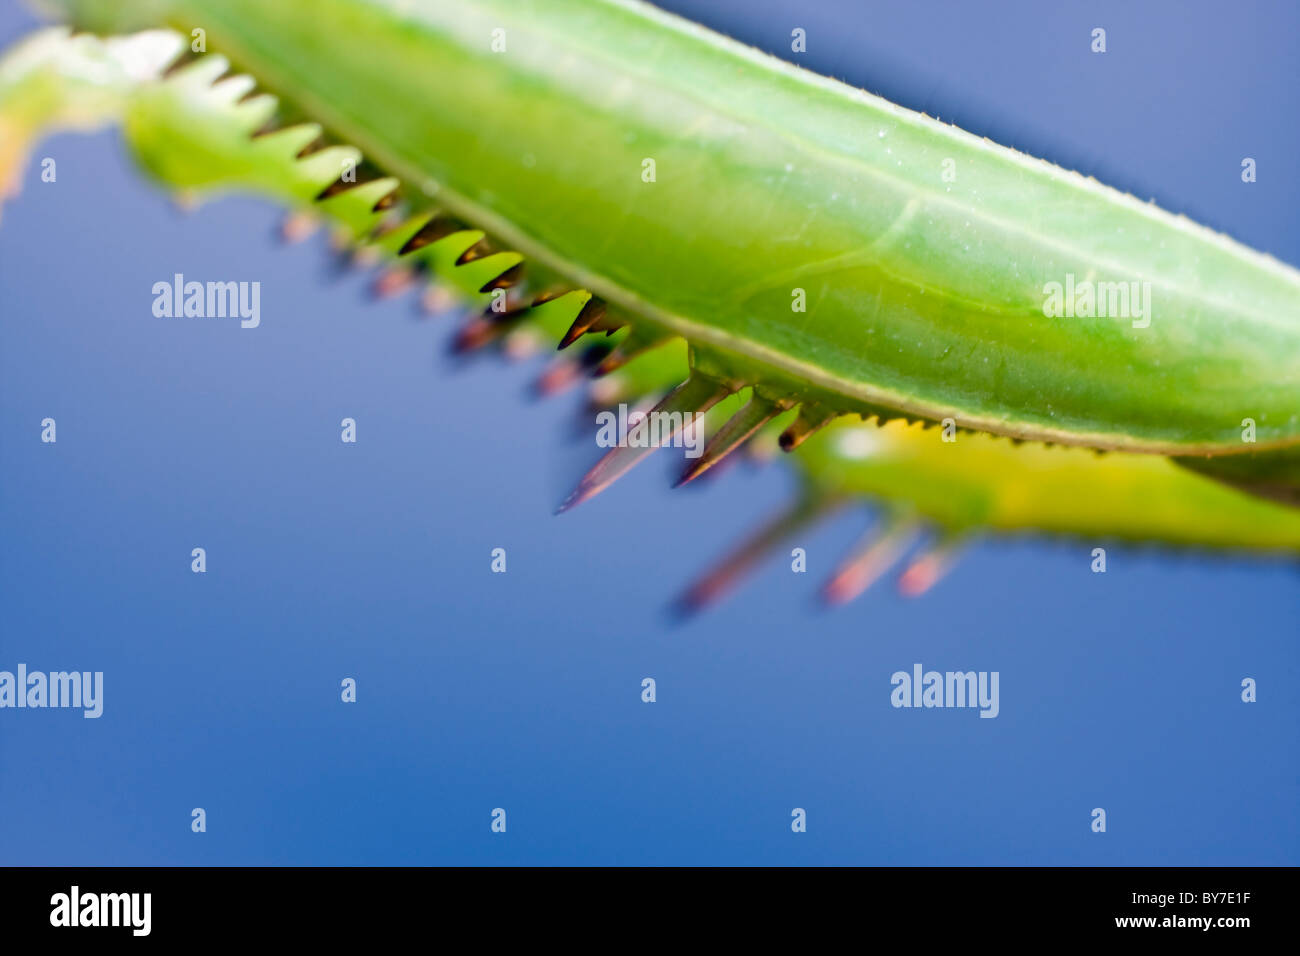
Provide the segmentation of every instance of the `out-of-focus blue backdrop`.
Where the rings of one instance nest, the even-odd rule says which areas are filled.
[[[1106,575],[1089,573],[1089,543],[1023,540],[982,543],[927,598],[906,602],[886,583],[842,611],[820,611],[814,590],[866,522],[846,519],[806,537],[809,575],[774,560],[720,609],[675,627],[664,604],[699,569],[791,493],[788,471],[736,469],[703,487],[670,493],[668,453],[569,515],[551,512],[598,449],[569,442],[577,397],[533,404],[525,388],[538,369],[487,360],[459,372],[443,357],[450,324],[417,318],[411,298],[369,305],[362,277],[330,278],[323,241],[283,248],[272,238],[279,212],[257,201],[225,200],[185,215],[133,172],[114,133],[49,140],[36,154],[57,158],[58,182],[44,185],[34,164],[0,225],[0,668],[104,670],[105,712],[97,721],[71,711],[0,710],[0,862],[21,864],[460,863],[1294,864],[1300,862],[1297,718],[1299,586],[1294,566],[1113,546]],[[808,31],[805,65],[1180,210],[1294,264],[1300,261],[1295,5],[1192,3],[777,3],[764,0],[674,0],[665,6],[787,58],[792,27]],[[150,285],[173,275],[262,282],[262,328],[152,317]],[[919,661],[929,668],[1001,671],[1001,715],[891,709],[889,674]],[[0,35],[7,44],[37,21],[6,5]],[[508,549],[508,574],[488,572],[493,547]],[[358,420],[358,444],[338,441],[343,416]],[[1258,183],[1239,181],[1242,156],[1258,160]],[[1089,53],[1089,32],[1107,29],[1108,53]],[[44,417],[58,419],[57,445],[39,442]],[[1239,701],[1245,676],[1259,681],[1259,703]],[[358,703],[339,702],[345,676],[359,681]],[[208,573],[190,573],[194,546],[207,548]],[[807,809],[808,833],[791,833],[791,808]],[[508,810],[508,833],[489,832],[494,807]],[[1106,834],[1089,831],[1091,809],[1108,810]],[[658,702],[640,702],[644,676],[658,680]],[[193,807],[206,808],[208,832],[190,832]]]

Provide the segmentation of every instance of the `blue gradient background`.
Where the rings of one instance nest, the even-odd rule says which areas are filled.
[[[451,323],[417,319],[411,298],[368,305],[362,276],[331,278],[322,240],[286,249],[272,239],[279,213],[258,201],[224,200],[183,215],[132,171],[116,134],[57,137],[37,150],[58,160],[58,183],[42,184],[34,163],[0,225],[0,668],[104,670],[105,716],[85,721],[77,711],[0,711],[0,862],[15,864],[786,864],[1297,864],[1298,575],[1285,565],[1113,546],[1105,576],[1088,572],[1090,543],[1022,540],[982,543],[924,600],[904,601],[886,584],[839,612],[818,609],[814,589],[867,523],[847,519],[806,537],[809,575],[772,560],[726,605],[681,627],[665,618],[664,603],[712,558],[790,495],[789,471],[737,469],[703,487],[669,493],[667,454],[570,515],[550,513],[597,449],[571,440],[577,397],[532,404],[525,389],[538,368],[485,360],[460,371],[443,357]],[[666,5],[780,55],[794,25],[808,30],[807,66],[1156,200],[1295,264],[1300,261],[1295,5],[1168,3],[855,4],[679,1]],[[891,709],[889,675],[918,661],[931,668],[1001,671],[1001,715]],[[153,318],[150,286],[173,275],[262,282],[262,327]],[[8,43],[36,22],[11,4],[0,13],[0,39]],[[1091,27],[1108,29],[1109,53],[1088,53]],[[508,548],[509,573],[489,574],[489,551]],[[339,703],[342,677],[359,680],[359,703]],[[338,441],[343,416],[359,421],[358,445]],[[1239,702],[1242,677],[1259,680],[1259,703]],[[1090,833],[1090,810],[1106,807],[1110,832]],[[38,441],[43,417],[58,419],[58,444]],[[207,548],[208,574],[189,572],[192,547]],[[1242,185],[1239,161],[1256,157],[1260,181]],[[790,809],[808,809],[808,833],[790,832]],[[657,678],[658,703],[640,703],[642,677]],[[190,832],[190,808],[207,809],[208,833]],[[488,832],[496,806],[508,810],[508,834]]]

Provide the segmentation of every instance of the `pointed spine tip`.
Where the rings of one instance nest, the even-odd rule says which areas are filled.
[[[560,393],[582,380],[581,366],[579,362],[567,359],[561,359],[549,366],[539,377],[534,385],[534,392],[540,397],[549,397]]]
[[[480,316],[475,316],[457,331],[452,341],[451,353],[461,355],[476,351],[490,343],[495,336],[492,324]]]
[[[956,562],[961,546],[959,539],[954,538],[943,541],[911,562],[899,576],[897,586],[901,595],[911,598],[918,597],[927,592],[944,577]]]
[[[494,250],[492,243],[485,238],[481,238],[459,255],[455,262],[455,266],[461,266],[493,254]]]
[[[674,484],[674,488],[683,486],[713,468],[746,442],[767,422],[790,407],[790,402],[772,402],[755,394],[749,403],[726,422],[708,442],[702,454],[688,466]]]
[[[605,314],[606,310],[605,302],[593,296],[583,307],[557,346],[557,351],[566,349],[595,326]]]
[[[693,375],[666,396],[623,436],[619,444],[611,448],[583,477],[562,510],[566,510],[592,497],[610,485],[658,447],[673,440],[689,420],[706,411],[735,390],[735,386],[697,375]],[[653,423],[667,423],[657,427],[658,440],[653,442],[641,430],[651,434],[656,434]],[[634,433],[638,439],[646,438],[645,444],[628,444]]]
[[[282,222],[280,233],[283,240],[289,244],[295,244],[304,240],[314,233],[320,225],[320,220],[312,214],[302,211],[295,211],[287,215]]]
[[[510,288],[520,281],[525,273],[524,264],[521,262],[507,269],[481,286],[478,292],[486,294],[496,290]]]
[[[753,568],[785,539],[816,522],[838,508],[842,503],[837,497],[803,498],[763,524],[699,578],[694,581],[672,606],[680,609],[687,615],[696,613],[715,603],[738,584]]]
[[[405,267],[393,267],[386,270],[376,278],[371,287],[371,294],[377,300],[384,300],[392,297],[407,289],[415,282],[415,271]]]
[[[791,452],[815,433],[837,417],[837,413],[828,408],[814,403],[801,407],[796,420],[778,437],[778,444],[783,452]]]
[[[455,305],[456,301],[454,293],[444,285],[434,282],[428,286],[421,297],[421,306],[426,313],[432,315],[437,315],[449,310]]]
[[[459,231],[463,231],[465,227],[458,221],[446,216],[435,215],[402,245],[398,252],[398,257],[407,255]]]
[[[822,589],[823,600],[829,605],[838,606],[853,600],[864,592],[897,562],[917,532],[917,525],[912,520],[889,518],[881,530],[874,529],[868,533],[845,561],[838,568]]]

